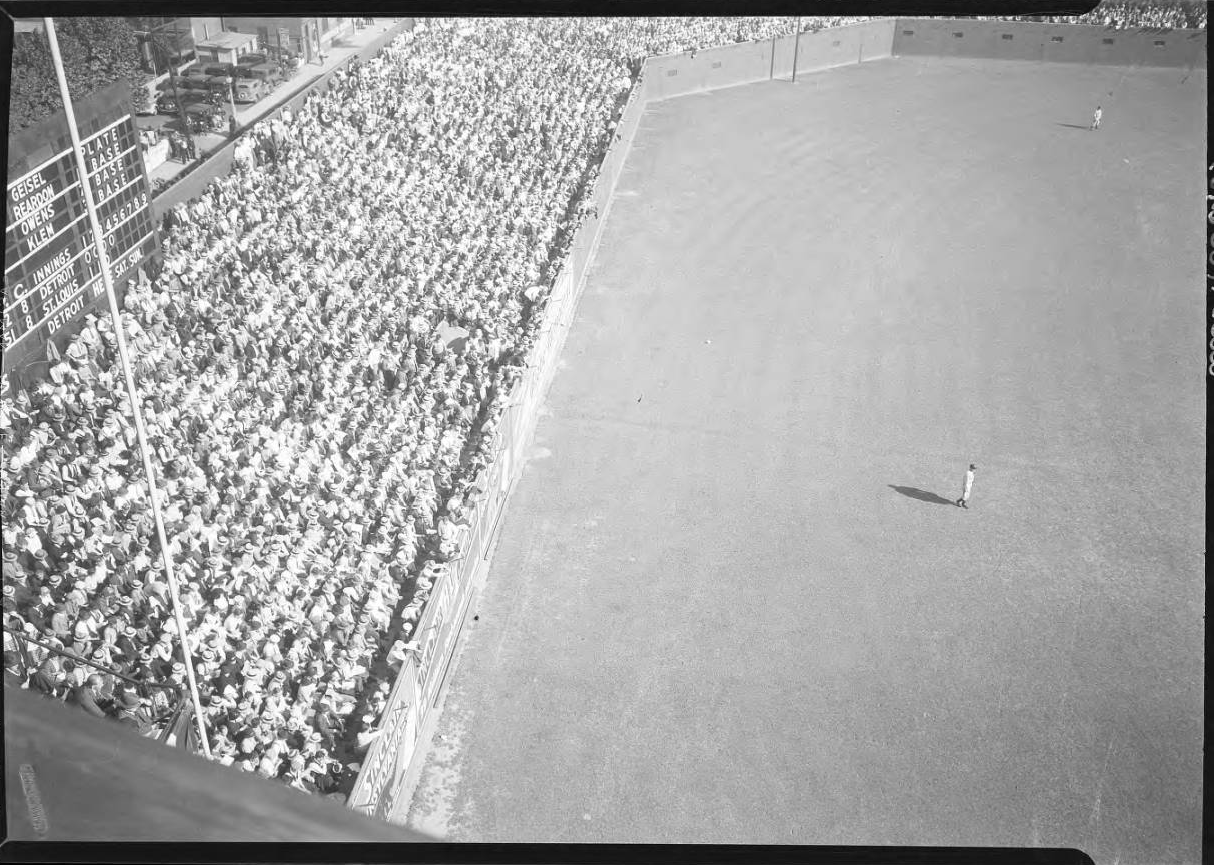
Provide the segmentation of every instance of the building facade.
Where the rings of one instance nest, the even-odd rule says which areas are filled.
[[[260,49],[276,53],[284,53],[300,57],[306,62],[314,62],[333,45],[333,41],[354,33],[353,19],[346,17],[292,17],[274,16],[237,17],[225,16],[222,20],[225,31],[257,34]]]

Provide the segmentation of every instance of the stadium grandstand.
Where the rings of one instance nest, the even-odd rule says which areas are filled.
[[[570,240],[588,213],[587,196],[644,57],[770,38],[797,26],[791,18],[437,19],[418,24],[370,59],[337,73],[328,91],[252,130],[229,173],[168,214],[157,272],[129,287],[122,316],[141,400],[187,632],[176,626],[110,319],[93,314],[40,381],[24,383],[2,400],[4,683],[59,700],[136,733],[196,749],[201,725],[213,760],[319,795],[347,796],[372,741],[396,671],[417,645],[414,629],[434,585],[459,556],[458,531],[479,491],[472,483],[489,462],[506,397],[524,366]],[[1205,28],[1205,3],[1111,1],[1072,21],[1121,28]],[[197,726],[186,696],[186,658],[192,658],[204,716]],[[869,19],[806,17],[799,26],[810,31]]]

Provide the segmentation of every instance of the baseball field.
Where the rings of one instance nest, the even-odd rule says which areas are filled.
[[[1098,863],[1199,862],[1202,811],[1204,546],[1203,278],[1205,71],[902,58],[650,104],[625,169],[524,473],[503,518],[495,558],[409,813],[409,825],[457,841],[570,841],[1057,846],[1082,848]],[[953,505],[969,462],[978,464],[969,511]],[[1097,103],[1105,110],[1101,130],[1087,129]]]

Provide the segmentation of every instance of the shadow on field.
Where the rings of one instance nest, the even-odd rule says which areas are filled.
[[[955,506],[955,502],[951,500],[944,498],[936,494],[912,487],[893,485],[888,485],[897,492],[905,496],[930,503],[949,505]]]
[[[1090,126],[1081,125],[1066,123],[1056,122],[1056,125],[1068,128],[1083,130],[1089,130]]]

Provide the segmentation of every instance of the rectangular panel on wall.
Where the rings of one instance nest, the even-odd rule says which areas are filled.
[[[702,91],[705,87],[705,72],[709,64],[703,58],[704,52],[698,52],[694,58],[690,53],[685,53],[663,57],[662,96],[664,98]]]
[[[554,293],[558,293],[563,297],[568,299],[568,303],[572,306],[576,301],[574,290],[570,277],[569,272],[567,268],[562,268],[556,278],[554,286]]]
[[[701,86],[706,89],[725,87],[769,79],[771,60],[771,44],[769,39],[710,49],[698,52],[692,62],[697,65],[701,76]]]
[[[584,278],[589,260],[589,251],[592,240],[590,232],[579,230],[571,247],[570,254],[570,262],[579,281]]]
[[[495,493],[490,486],[486,483],[486,492],[482,497],[477,516],[475,527],[477,555],[483,560],[489,553],[489,543],[491,527],[494,521],[497,504],[497,499]]]
[[[624,150],[621,168],[626,160],[628,151],[634,138],[644,107],[644,100],[638,96],[634,96],[626,107],[620,123],[623,150]],[[644,79],[635,85],[636,88],[648,89]]]
[[[940,55],[942,51],[942,29],[937,21],[930,19],[899,19],[897,31],[894,38],[893,55]]]
[[[467,567],[467,563],[479,558],[482,554],[482,534],[480,530],[481,518],[481,512],[484,506],[482,501],[478,496],[478,504],[463,538],[463,544],[459,552],[461,569]]]
[[[863,61],[887,58],[891,56],[896,21],[892,19],[882,19],[860,26],[859,30],[862,44],[860,54]]]
[[[499,502],[494,517],[494,531],[496,531],[496,524],[501,518],[501,514],[505,504],[505,499],[514,480],[514,464],[513,447],[504,447],[498,456],[500,467],[497,477],[497,486]],[[512,427],[509,435],[513,435]],[[514,440],[510,439],[511,446]]]
[[[1061,26],[1053,26],[1046,32],[1043,44],[1043,60],[1050,62],[1089,62],[1094,58],[1083,56],[1081,41],[1077,32],[1060,33]]]
[[[849,33],[837,32],[833,27],[819,32],[802,34],[800,47],[797,53],[797,75],[853,64],[859,62],[861,41],[858,33]],[[838,28],[839,31],[851,28]]]
[[[604,192],[610,190],[614,183],[616,174],[618,170],[618,157],[616,153],[615,141],[614,137],[616,133],[612,131],[612,145],[604,155],[600,165],[599,174],[594,187],[588,194],[589,198],[593,201],[599,201]]]
[[[389,757],[390,767],[384,780],[379,800],[375,805],[374,815],[382,820],[389,820],[397,804],[397,798],[401,793],[400,785],[416,750],[416,703],[411,697],[411,693],[402,694],[402,698],[392,708],[386,709],[380,724],[386,725],[387,731],[381,737],[394,743],[394,747],[382,749]]]
[[[650,100],[656,101],[666,98],[667,82],[667,57],[648,57],[643,62],[643,75],[648,82],[647,89]]]
[[[399,672],[380,722],[381,734],[369,750],[349,799],[349,807],[365,813],[378,815],[382,812],[390,811],[394,794],[393,779],[397,778],[413,755],[414,743],[406,738],[408,709],[415,704],[418,687],[416,667],[411,659],[407,659]]]
[[[1119,62],[1128,64],[1143,65],[1148,61],[1144,51],[1144,44],[1142,39],[1129,38],[1131,34],[1126,33],[1123,38],[1119,38],[1111,45],[1102,45],[1098,51],[1107,58],[1114,58]]]
[[[516,473],[523,464],[525,453],[525,414],[528,409],[528,390],[527,385],[531,371],[527,370],[525,376],[520,380],[517,392],[517,402],[511,418],[511,458],[516,466]]]
[[[791,34],[778,36],[773,42],[774,60],[770,67],[770,73],[774,79],[786,79],[791,77],[796,38]]]

